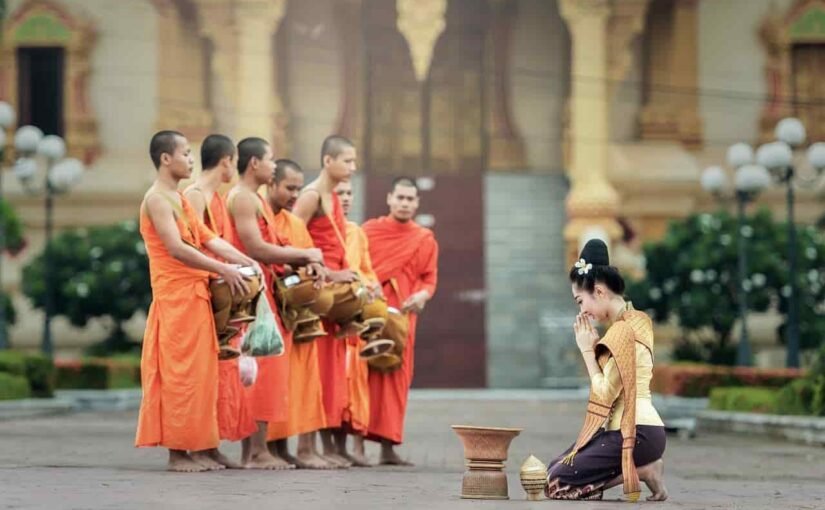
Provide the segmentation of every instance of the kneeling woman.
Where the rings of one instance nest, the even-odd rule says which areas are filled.
[[[568,450],[549,465],[546,493],[550,499],[602,499],[603,491],[623,482],[626,498],[634,502],[640,497],[640,480],[644,481],[653,494],[647,500],[664,501],[667,497],[663,476],[663,454],[667,443],[663,423],[652,404],[649,386],[653,364],[653,332],[651,320],[645,313],[634,310],[631,304],[623,299],[624,281],[616,268],[610,266],[607,248],[603,241],[591,240],[585,246],[578,261],[570,272],[573,296],[580,310],[574,325],[576,341],[584,359],[591,381],[591,387],[585,422],[577,440]],[[601,340],[592,324],[592,319],[610,326]]]

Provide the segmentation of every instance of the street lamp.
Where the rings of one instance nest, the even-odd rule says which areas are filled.
[[[784,118],[775,127],[775,135],[778,140],[764,144],[757,151],[757,161],[769,170],[777,182],[785,184],[787,212],[789,289],[788,304],[788,321],[786,331],[787,354],[786,363],[787,367],[799,367],[799,299],[797,281],[797,244],[796,227],[794,219],[795,185],[812,186],[816,184],[825,169],[825,143],[819,142],[810,145],[807,154],[808,162],[815,171],[814,176],[806,177],[798,175],[794,162],[793,148],[801,146],[806,140],[806,131],[802,122],[795,118]]]
[[[770,177],[766,169],[759,165],[753,164],[754,152],[748,144],[740,143],[732,146],[727,150],[727,164],[736,169],[734,184],[737,207],[738,231],[737,257],[739,282],[738,290],[738,298],[739,317],[741,325],[739,342],[737,348],[737,365],[746,366],[751,365],[751,353],[747,323],[747,313],[748,305],[747,296],[748,290],[746,283],[748,275],[747,262],[747,237],[744,232],[746,217],[746,205],[755,199],[761,190],[770,185]],[[704,189],[718,198],[724,198],[728,187],[727,177],[723,169],[717,166],[713,166],[706,169],[701,176],[701,184]]]
[[[73,158],[64,158],[66,151],[65,142],[59,136],[53,135],[44,136],[39,128],[32,126],[23,126],[15,133],[15,146],[18,157],[14,167],[14,172],[28,194],[35,195],[44,194],[46,209],[44,263],[45,297],[45,313],[42,349],[46,355],[53,356],[53,345],[51,333],[51,322],[54,305],[54,289],[52,256],[53,208],[53,200],[55,195],[67,192],[79,179],[84,169],[83,163]],[[45,176],[39,185],[36,178],[40,163],[45,162]]]
[[[5,292],[2,287],[2,264],[5,251],[6,223],[6,217],[0,218],[0,296],[2,296],[2,300],[0,300],[0,350],[8,349],[9,345],[6,328],[6,300],[11,298],[5,294]],[[6,142],[7,144],[6,130],[10,128],[16,121],[16,115],[14,110],[8,102],[0,102],[0,203],[4,202],[2,183],[2,165],[4,161]]]

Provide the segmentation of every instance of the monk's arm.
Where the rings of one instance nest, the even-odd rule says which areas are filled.
[[[218,237],[216,237],[205,243],[207,249],[214,254],[231,263],[238,264],[245,266],[259,267],[257,262],[253,259],[244,254],[238,250],[228,242]]]
[[[432,237],[431,244],[424,262],[417,287],[417,291],[426,291],[429,300],[435,293],[437,285],[438,275],[438,260],[439,248],[437,242]]]
[[[206,205],[205,198],[202,192],[194,189],[191,189],[185,193],[185,196],[189,202],[198,218],[203,218],[206,209]]]
[[[194,268],[212,272],[224,276],[228,273],[236,271],[233,267],[207,256],[194,247],[183,242],[174,215],[172,207],[164,198],[156,194],[147,199],[146,206],[148,214],[160,238],[170,255],[184,264]]]
[[[319,249],[302,249],[278,246],[265,241],[261,234],[257,218],[257,204],[253,201],[254,197],[248,194],[239,193],[235,198],[232,213],[234,217],[237,233],[244,247],[251,258],[266,264],[287,264],[297,266],[301,266],[322,261],[322,256]]]
[[[414,292],[405,302],[402,306],[405,310],[410,310],[417,313],[421,312],[428,301],[431,299],[435,292],[437,283],[437,270],[438,246],[434,238],[430,238],[430,242],[422,256],[421,260],[423,261],[420,267],[419,276],[414,286]]]
[[[319,196],[314,190],[306,190],[298,198],[293,208],[292,213],[299,218],[306,224],[314,217],[318,210]]]

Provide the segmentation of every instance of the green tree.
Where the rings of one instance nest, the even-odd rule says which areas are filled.
[[[110,226],[65,231],[55,237],[52,244],[55,314],[66,316],[73,325],[83,327],[93,317],[107,317],[111,319],[112,325],[109,337],[101,344],[92,348],[92,354],[104,354],[134,350],[138,347],[124,332],[122,324],[139,311],[147,311],[151,300],[151,291],[145,246],[137,230],[136,222],[129,221]],[[42,252],[23,269],[23,291],[36,308],[43,308],[45,303],[44,256]]]
[[[661,322],[676,316],[684,335],[674,354],[677,359],[701,361],[719,364],[733,364],[737,347],[731,333],[738,316],[740,293],[738,286],[737,257],[738,225],[736,218],[724,212],[713,214],[697,214],[671,224],[662,240],[646,245],[644,249],[647,261],[647,277],[644,281],[630,282],[627,293],[639,308],[650,310],[654,319]],[[786,225],[775,222],[768,210],[761,210],[748,218],[742,232],[747,237],[748,275],[744,285],[750,310],[764,311],[777,303],[781,313],[787,313]],[[800,323],[802,345],[806,348],[816,347],[822,338],[825,326],[822,311],[824,300],[825,276],[820,268],[825,267],[825,244],[820,233],[811,227],[800,229],[799,240]]]

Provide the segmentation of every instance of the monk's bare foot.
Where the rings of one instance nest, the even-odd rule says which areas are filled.
[[[167,470],[175,472],[184,472],[188,473],[209,471],[208,469],[194,460],[184,451],[170,450]]]
[[[217,449],[209,451],[210,458],[228,469],[241,469],[244,467],[240,463],[233,461]]]
[[[664,480],[664,464],[662,458],[638,469],[639,476],[653,494],[647,498],[647,501],[665,501],[668,497],[668,492]]]
[[[210,471],[214,471],[226,469],[226,467],[212,458],[208,451],[201,451],[197,452],[192,452],[190,455],[191,459],[200,464],[206,468]]]
[[[272,456],[269,452],[265,450],[257,454],[250,455],[249,459],[244,466],[244,468],[249,469],[276,470],[285,470],[294,469],[295,466],[290,464],[281,458]]]
[[[382,451],[379,463],[381,465],[387,465],[398,466],[411,467],[415,465],[412,462],[402,459],[394,450],[382,448]]]
[[[324,459],[333,464],[338,468],[342,469],[346,469],[352,466],[351,462],[336,453],[325,453],[320,455]]]
[[[358,455],[354,453],[350,454],[345,451],[339,451],[338,455],[343,458],[350,462],[353,467],[373,467],[373,465],[363,456]]]
[[[294,463],[298,469],[325,470],[332,470],[339,469],[339,466],[329,461],[317,454],[310,452],[298,453]]]

